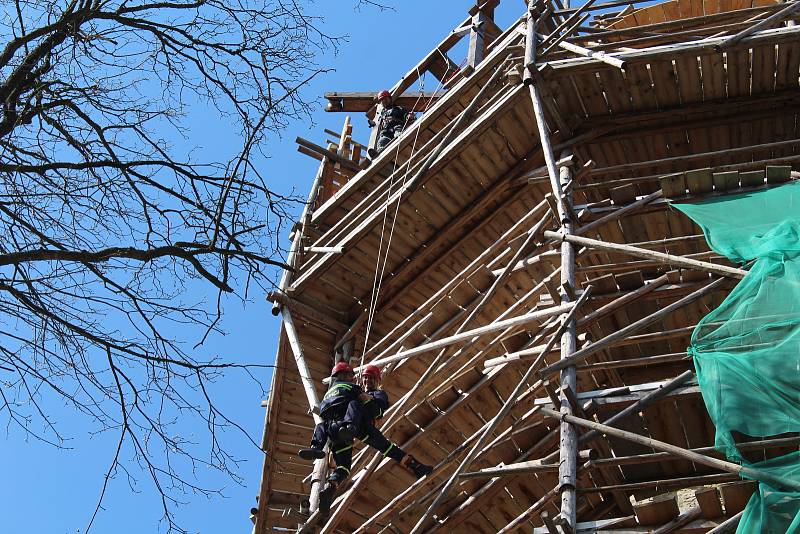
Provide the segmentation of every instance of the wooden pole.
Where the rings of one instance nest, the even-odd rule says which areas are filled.
[[[676,310],[697,300],[717,289],[727,280],[722,277],[694,292],[646,317],[639,320],[577,351],[569,357],[542,369],[541,376],[547,376],[584,359],[590,355],[606,348],[653,323],[662,319]]]
[[[541,44],[543,50],[539,57],[543,57],[547,55],[554,49],[562,44],[569,37],[587,20],[591,17],[591,14],[581,15],[579,20],[575,21],[571,26],[562,33],[547,43],[543,42]]]
[[[559,462],[559,490],[561,494],[561,517],[573,530],[577,521],[577,499],[576,488],[578,435],[575,427],[563,422],[560,427]],[[561,244],[561,289],[560,296],[562,305],[570,302],[569,288],[576,288],[575,267],[575,250],[572,244],[564,240]],[[572,404],[571,400],[577,393],[577,373],[574,365],[563,368],[560,375],[561,392],[560,403],[560,412],[571,415],[580,408]],[[577,349],[577,325],[574,317],[569,319],[561,338],[561,360],[568,359]],[[562,218],[562,235],[571,235],[573,231],[573,223],[569,216],[571,212],[572,194],[568,193],[563,196],[565,212]],[[558,192],[563,191],[564,186],[570,181],[571,173],[568,166],[562,166],[559,170],[559,182]],[[546,347],[544,353],[550,352]]]
[[[290,311],[287,306],[282,306],[281,310],[284,328],[296,363],[303,388],[309,404],[309,410],[316,424],[322,423],[322,419],[318,414],[319,398],[300,343],[299,337],[295,328]],[[310,509],[312,513],[319,508],[319,496],[327,470],[327,454],[324,458],[315,460],[312,475],[310,498]]]
[[[680,387],[687,381],[694,376],[694,371],[688,370],[663,385],[659,388],[649,393],[634,403],[605,420],[603,424],[607,426],[613,425],[623,420],[632,414],[637,413],[671,393]],[[590,431],[580,436],[576,446],[584,446],[601,435],[598,431]],[[542,460],[544,462],[550,462],[555,460],[555,454],[552,454]]]
[[[766,483],[772,487],[778,489],[784,488],[794,491],[800,491],[800,480],[779,476],[760,470],[704,455],[664,442],[606,425],[569,415],[563,414],[547,408],[542,408],[542,414],[579,426],[597,431],[601,433],[675,455],[690,461],[740,476]]]
[[[538,310],[527,314],[496,322],[454,335],[404,351],[400,351],[395,355],[370,361],[372,365],[382,366],[392,362],[404,360],[417,355],[478,336],[504,329],[508,327],[521,325],[543,319],[569,311],[572,307],[571,302],[542,310]],[[362,370],[359,366],[356,370]]]
[[[548,48],[553,41],[553,39],[562,34],[568,27],[572,27],[574,22],[587,10],[594,4],[596,0],[588,0],[555,28],[552,32],[543,39],[541,44],[542,48]],[[572,31],[566,31],[568,35],[572,33]]]
[[[579,228],[574,231],[574,235],[582,235],[603,225],[611,221],[616,220],[629,213],[649,203],[654,200],[661,198],[662,194],[661,190],[657,191],[638,200],[632,203],[622,207],[606,215]]]
[[[737,514],[726,520],[713,529],[709,530],[707,534],[733,534],[737,529],[740,521],[743,515],[744,511],[742,511]]]
[[[584,317],[577,322],[577,327],[582,327],[590,325],[599,320],[603,317],[619,309],[624,307],[653,291],[664,284],[669,280],[666,274],[641,287],[616,299]],[[535,347],[524,349],[498,357],[489,359],[484,362],[484,367],[488,369],[495,366],[515,361],[522,361],[532,359],[541,359],[546,357],[547,353],[543,352],[541,347]]]
[[[688,524],[701,516],[701,508],[698,505],[682,513],[678,517],[666,524],[660,527],[653,532],[653,534],[670,534]]]
[[[693,376],[693,371],[687,371],[661,386],[611,417],[604,421],[604,425],[612,425],[622,420],[632,414],[638,412],[669,394]],[[498,476],[502,474],[513,474],[546,470],[557,469],[558,465],[552,462],[556,461],[557,452],[541,459],[503,467],[486,469],[473,473],[467,474],[468,477],[487,476]],[[600,435],[598,432],[590,431],[581,436],[577,441],[576,448],[584,446]],[[602,464],[604,460],[597,460],[596,465]]]
[[[745,38],[758,31],[780,22],[800,9],[800,2],[795,1],[790,3],[782,10],[753,25],[733,36],[719,43],[715,47],[718,51],[722,51],[735,45]]]
[[[406,332],[417,327],[410,325],[411,320],[428,310],[441,300],[460,283],[466,280],[486,264],[490,256],[502,248],[515,233],[519,231],[522,225],[548,208],[547,202],[543,200],[520,219],[520,222],[507,231],[475,259],[409,315],[399,322],[397,326],[370,347],[365,354],[365,358],[370,355],[400,331]],[[379,359],[399,345],[395,340],[389,346],[377,355]]]
[[[574,235],[565,235],[559,232],[545,231],[544,236],[549,239],[563,240],[578,245],[614,252],[618,252],[641,258],[659,261],[670,265],[703,271],[723,276],[741,279],[747,274],[745,270],[687,258],[680,256],[622,244],[612,243]]]
[[[684,488],[718,484],[740,480],[739,475],[725,472],[723,473],[666,479],[653,480],[638,482],[623,483],[603,486],[583,487],[578,490],[580,494],[589,494],[613,492],[629,492],[647,489],[658,489],[659,492],[670,491]]]
[[[436,498],[419,520],[410,534],[421,532],[429,518],[444,499],[457,481],[460,475],[475,459],[489,436],[517,403],[517,398],[537,367],[531,366],[522,377],[514,390],[508,397],[499,411],[495,416],[486,426],[471,450],[457,468]],[[563,337],[569,329],[570,325],[574,325],[574,315],[580,305],[584,303],[591,292],[589,287],[576,303],[567,303],[570,308],[563,323],[550,339],[547,350],[553,346],[558,339]]]
[[[605,53],[605,52],[588,49],[567,41],[562,41],[558,46],[563,49],[580,55],[589,58],[595,59],[619,69],[626,69],[627,62],[623,60]]]
[[[470,32],[470,39],[468,49],[467,63],[471,69],[475,69],[482,60],[485,53],[485,33],[488,17],[484,11],[478,11],[472,18],[472,24]]]

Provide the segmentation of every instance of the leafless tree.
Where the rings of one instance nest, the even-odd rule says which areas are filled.
[[[0,0],[5,43],[0,52],[0,363],[0,412],[8,424],[59,447],[65,438],[45,399],[62,398],[101,432],[116,432],[119,443],[107,474],[95,515],[111,478],[144,476],[161,495],[166,528],[177,531],[173,508],[185,493],[214,491],[197,485],[191,471],[201,465],[236,476],[234,459],[218,441],[221,431],[236,424],[219,411],[207,392],[207,384],[232,366],[249,373],[248,366],[215,359],[202,360],[180,332],[197,332],[196,343],[219,328],[222,296],[239,288],[244,295],[253,284],[266,289],[275,266],[281,266],[277,236],[295,199],[275,194],[254,162],[269,137],[292,120],[307,116],[309,105],[299,89],[324,71],[313,59],[320,51],[335,49],[339,40],[324,33],[319,21],[292,0]],[[205,161],[202,153],[182,148],[192,141],[182,129],[193,106],[222,119],[241,141],[241,149],[225,161]],[[174,430],[192,416],[209,430],[203,444]],[[203,285],[213,288],[209,301],[194,296]]]

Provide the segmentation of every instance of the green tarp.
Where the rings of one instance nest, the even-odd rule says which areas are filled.
[[[766,461],[749,464],[736,447],[735,432],[758,438],[800,431],[800,183],[789,183],[782,186],[756,192],[719,197],[692,204],[674,205],[699,225],[712,249],[739,264],[752,263],[748,273],[721,305],[702,319],[693,333],[689,353],[693,358],[705,404],[716,427],[715,445],[733,461],[800,482],[800,454],[794,453]],[[761,483],[747,506],[737,532],[750,534],[800,532],[800,493],[786,492]]]

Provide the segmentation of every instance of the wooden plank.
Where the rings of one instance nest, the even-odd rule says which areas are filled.
[[[727,51],[727,90],[729,98],[745,96],[750,94],[750,63],[751,61],[749,49],[739,49]]]
[[[796,89],[798,86],[798,80],[800,68],[800,44],[796,43],[783,43],[778,46],[778,59],[776,75],[776,91],[788,89]]]
[[[709,519],[719,518],[723,516],[723,511],[720,499],[720,495],[717,487],[711,486],[713,487],[702,488],[695,491],[695,495],[701,510],[702,517]]]
[[[618,69],[604,69],[599,71],[600,79],[601,83],[612,113],[617,114],[631,112],[633,108],[626,84],[622,74]]]
[[[688,104],[701,102],[703,99],[703,91],[704,87],[701,81],[699,66],[696,55],[681,55],[676,58],[676,64],[681,100],[684,105]],[[703,74],[705,77],[706,73],[704,68]]]
[[[723,192],[733,190],[739,187],[739,171],[728,171],[726,172],[721,172],[713,173],[712,178],[714,191],[719,192]]]
[[[686,182],[684,173],[677,173],[663,176],[660,180],[660,184],[663,195],[667,198],[671,198],[683,196],[686,194]]]
[[[744,509],[752,494],[756,490],[757,483],[749,481],[747,482],[738,482],[723,484],[718,487],[722,496],[725,507],[725,515],[731,515],[736,514]]]
[[[710,168],[704,168],[684,172],[685,174],[686,184],[690,194],[697,195],[711,192],[713,187],[712,176],[712,172]]]
[[[752,65],[751,73],[752,79],[752,91],[753,95],[762,95],[774,92],[775,80],[775,45],[765,44],[753,48]]]
[[[658,103],[659,109],[669,109],[679,105],[679,92],[675,75],[673,71],[673,66],[671,61],[658,60],[650,61],[650,71]]]
[[[625,71],[625,75],[628,81],[633,108],[638,111],[647,110],[654,110],[658,107],[654,88],[646,65],[641,63],[636,63],[628,66]]]
[[[766,166],[766,179],[768,184],[782,183],[791,180],[791,166]]]
[[[591,72],[592,73],[580,74],[573,77],[575,84],[578,89],[583,106],[589,117],[607,116],[609,113],[609,109],[595,73]]]
[[[749,187],[760,186],[764,184],[765,180],[765,170],[756,170],[754,171],[750,171],[740,172],[739,175],[742,187]]]
[[[679,509],[677,499],[674,494],[667,494],[658,496],[647,502],[639,503],[633,505],[634,511],[639,524],[646,526],[652,526],[661,525],[675,519],[679,514]]]

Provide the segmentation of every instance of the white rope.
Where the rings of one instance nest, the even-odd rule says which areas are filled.
[[[367,323],[365,331],[364,340],[360,362],[360,366],[364,366],[364,360],[367,349],[367,344],[375,314],[377,310],[378,299],[390,250],[402,196],[398,195],[386,247],[386,251],[381,265],[381,254],[383,246],[386,224],[390,207],[388,203],[391,197],[392,189],[395,184],[394,171],[396,169],[400,151],[399,143],[396,149],[391,182],[387,192],[387,204],[384,214],[378,253],[376,259],[375,275],[368,313]],[[426,72],[420,79],[420,93],[413,107],[411,113],[423,97]],[[408,162],[410,162],[414,155],[421,128],[417,127]],[[405,187],[411,165],[409,164],[403,174],[401,188]],[[434,93],[438,92],[443,86],[441,79]],[[445,79],[450,69],[450,65],[442,78]]]

